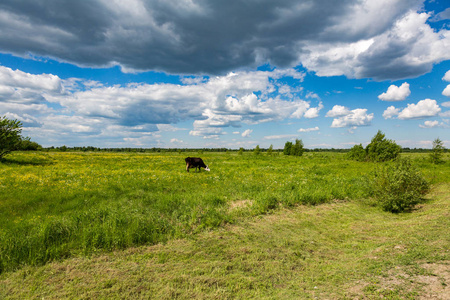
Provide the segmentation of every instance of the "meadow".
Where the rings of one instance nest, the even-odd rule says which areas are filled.
[[[161,245],[185,239],[197,239],[206,233],[219,231],[228,226],[234,226],[283,209],[294,210],[306,205],[311,211],[337,203],[346,203],[361,211],[369,209],[384,218],[399,218],[371,206],[371,173],[380,166],[376,163],[349,161],[340,153],[319,153],[309,152],[300,157],[285,156],[279,153],[255,155],[249,152],[239,155],[235,152],[224,153],[143,153],[17,152],[8,156],[8,160],[0,165],[0,273],[4,277],[27,268],[39,267],[69,259],[83,258],[87,259],[145,245]],[[443,164],[430,164],[426,154],[408,154],[402,155],[409,158],[435,189],[439,189],[448,200],[450,172],[448,153]],[[201,156],[212,172],[186,172],[184,160],[186,156]],[[339,226],[340,220],[333,215],[328,219],[318,218],[317,226]],[[172,255],[165,252],[156,258],[158,262],[173,260]],[[449,240],[439,236],[441,242],[438,246],[448,245]],[[287,237],[284,242],[288,250],[291,245]],[[413,213],[400,214],[412,217]],[[311,254],[299,253],[300,257]]]

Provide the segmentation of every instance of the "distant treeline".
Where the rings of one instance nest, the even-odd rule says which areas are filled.
[[[180,153],[185,152],[196,152],[200,153],[207,152],[236,152],[240,151],[247,152],[253,152],[254,148],[245,149],[245,148],[238,149],[220,148],[155,148],[157,147],[149,148],[103,148],[91,146],[75,147],[69,147],[65,146],[57,147],[51,146],[53,147],[42,147],[30,149],[21,149],[24,150],[37,150],[49,152],[63,152],[67,151],[86,152],[124,152],[147,153],[157,153],[176,152]],[[346,153],[350,151],[350,149],[329,148],[314,148],[312,149],[304,148],[304,152],[329,152]],[[407,147],[402,149],[402,153],[428,153],[432,151],[432,149],[420,148],[411,148]],[[283,153],[283,149],[273,149],[272,152]],[[261,152],[267,152],[270,148],[260,148]],[[449,151],[445,148],[445,152]]]

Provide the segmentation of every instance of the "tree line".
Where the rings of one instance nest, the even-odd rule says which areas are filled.
[[[396,159],[400,152],[428,152],[433,162],[438,163],[442,161],[442,154],[448,150],[444,148],[442,141],[439,138],[433,141],[433,149],[413,148],[402,148],[393,141],[386,139],[385,134],[380,131],[372,138],[371,143],[364,148],[362,144],[356,145],[350,149],[322,148],[309,149],[305,148],[301,139],[296,139],[295,142],[287,141],[283,149],[274,149],[272,144],[269,148],[262,148],[258,145],[254,148],[250,149],[246,149],[242,147],[238,150],[226,148],[159,148],[155,147],[151,148],[133,148],[129,147],[121,148],[103,148],[91,146],[73,147],[68,147],[64,145],[59,147],[43,147],[29,138],[21,136],[22,128],[22,123],[17,120],[12,120],[5,117],[0,117],[0,160],[6,155],[12,151],[56,151],[63,152],[68,151],[97,152],[136,152],[141,153],[176,152],[180,153],[187,152],[197,152],[200,154],[204,152],[236,152],[239,154],[246,152],[253,152],[256,156],[264,152],[270,155],[274,153],[295,156],[302,156],[304,152],[340,152],[347,153],[347,158],[359,161],[384,161]]]

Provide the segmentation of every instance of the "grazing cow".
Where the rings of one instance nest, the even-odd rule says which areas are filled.
[[[206,171],[210,171],[209,167],[208,166],[204,164],[203,160],[200,158],[192,157],[188,157],[185,159],[186,165],[186,169],[188,173],[189,171],[189,169],[192,168],[198,168],[198,171],[200,171],[200,168],[204,168]]]

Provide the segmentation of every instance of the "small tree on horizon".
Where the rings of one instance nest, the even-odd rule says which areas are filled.
[[[261,152],[259,145],[257,145],[254,150],[254,154],[257,155],[259,155]]]
[[[430,154],[430,159],[432,163],[436,164],[441,163],[443,162],[442,157],[443,153],[445,149],[443,145],[443,142],[438,138],[433,141],[433,146],[432,151]]]
[[[286,155],[290,155],[291,153],[291,149],[293,145],[293,143],[288,141],[289,142],[286,142],[284,147],[283,154]]]
[[[291,148],[290,155],[297,156],[302,156],[304,151],[304,146],[302,140],[296,139],[295,143]]]
[[[272,155],[273,153],[273,145],[271,144],[267,151],[268,156],[269,155]]]
[[[366,148],[366,153],[369,160],[376,162],[382,162],[396,159],[401,151],[401,147],[391,140],[385,139],[385,134],[378,130],[377,134],[373,137],[370,144]]]

